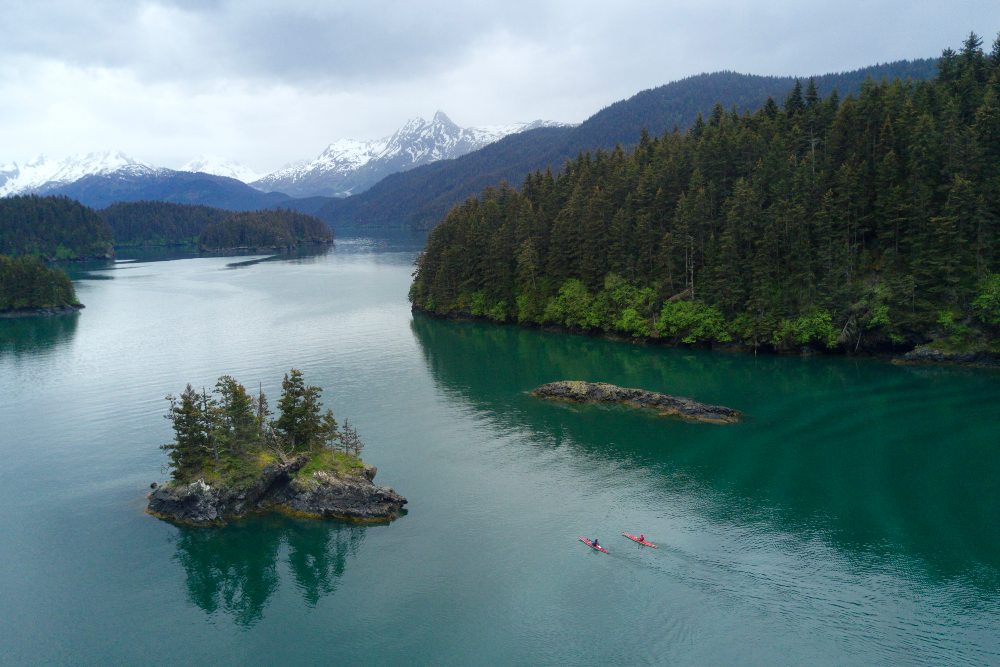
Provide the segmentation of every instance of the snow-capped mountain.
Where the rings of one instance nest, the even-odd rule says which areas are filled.
[[[248,184],[262,178],[261,174],[246,166],[228,159],[215,156],[206,156],[202,155],[180,167],[179,171],[204,173],[232,178]]]
[[[97,152],[55,160],[41,156],[21,165],[14,163],[0,165],[0,197],[22,194],[62,194],[77,198],[89,205],[102,206],[114,201],[128,201],[144,198],[216,205],[239,209],[273,203],[280,197],[345,196],[364,191],[388,175],[440,160],[459,157],[510,135],[530,129],[561,124],[541,121],[489,127],[460,128],[439,110],[429,122],[419,118],[411,120],[391,136],[372,141],[339,140],[329,145],[316,159],[295,164],[263,177],[245,166],[223,158],[202,156],[175,170],[148,165],[116,151]]]
[[[161,170],[133,159],[119,152],[107,151],[73,156],[60,160],[53,160],[40,156],[20,166],[15,163],[0,166],[0,196],[35,193],[42,194],[75,182],[86,176],[119,176],[123,178],[130,178],[157,175]]]
[[[412,119],[391,136],[369,141],[342,139],[331,144],[314,160],[289,166],[251,183],[252,186],[267,192],[279,191],[297,197],[320,195],[346,196],[364,191],[386,176],[438,160],[456,158],[499,140],[508,135],[530,129],[560,124],[544,121],[538,121],[500,126],[461,128],[439,110],[429,122],[421,118]]]

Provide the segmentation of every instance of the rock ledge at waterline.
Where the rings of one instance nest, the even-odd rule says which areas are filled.
[[[574,380],[567,380],[545,384],[532,391],[530,395],[543,398],[583,403],[617,403],[639,408],[653,409],[663,416],[675,416],[689,421],[713,423],[735,423],[741,420],[742,413],[731,408],[700,403],[689,398],[679,397],[633,388],[625,388],[606,383],[596,383]]]
[[[297,456],[289,461],[266,466],[252,484],[238,488],[208,484],[203,478],[187,483],[169,482],[155,487],[148,497],[147,513],[159,518],[180,523],[199,525],[216,525],[260,511],[278,511],[306,517],[329,518],[361,522],[387,522],[398,517],[407,500],[390,488],[375,485],[372,481],[378,469],[367,465],[356,474],[335,474],[325,471],[317,471],[308,476],[298,473],[308,462],[307,456]]]

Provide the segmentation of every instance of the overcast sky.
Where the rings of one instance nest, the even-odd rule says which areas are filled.
[[[602,0],[549,0],[477,2],[347,0],[266,2],[262,0],[2,0],[0,10],[0,163],[113,149],[157,166],[177,167],[200,154],[228,157],[263,172],[315,155],[337,138],[371,139],[389,134],[409,118],[445,111],[458,125],[490,125],[537,119],[580,122],[604,106],[642,90],[698,73],[726,69],[749,73],[806,75],[853,69],[878,62],[936,56],[948,45],[957,49],[970,30],[982,35],[988,49],[1000,29],[1000,0],[843,0],[838,2],[801,0]]]

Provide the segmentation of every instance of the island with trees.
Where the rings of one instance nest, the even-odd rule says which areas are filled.
[[[941,358],[1000,354],[1000,37],[986,53],[979,37],[971,33],[959,51],[945,49],[934,81],[867,81],[856,96],[822,95],[812,81],[794,85],[781,106],[771,99],[756,113],[738,113],[720,106],[686,132],[641,137],[636,149],[579,155],[555,175],[547,171],[528,175],[519,191],[502,184],[454,208],[433,232],[418,263],[410,294],[415,311],[446,317],[467,317],[620,336],[683,345],[730,346],[773,351],[827,350],[908,353]]]
[[[320,387],[306,385],[300,370],[292,369],[284,376],[277,417],[273,419],[267,398],[261,389],[254,395],[231,376],[220,376],[212,392],[188,385],[179,396],[168,395],[169,409],[165,417],[171,422],[175,439],[161,447],[168,453],[172,479],[162,484],[153,483],[146,511],[153,516],[181,523],[200,525],[220,524],[255,512],[277,510],[298,516],[368,522],[389,521],[399,516],[407,500],[391,489],[373,484],[376,469],[359,458],[364,444],[347,419],[340,426],[329,409],[322,411]]]

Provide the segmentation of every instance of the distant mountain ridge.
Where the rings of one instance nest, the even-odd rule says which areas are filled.
[[[163,169],[153,174],[134,175],[118,173],[88,175],[71,183],[48,190],[46,194],[62,195],[75,199],[92,208],[103,208],[118,202],[155,201],[212,206],[233,211],[249,211],[270,208],[294,208],[289,204],[293,199],[281,193],[263,193],[236,179],[202,173],[183,172]]]
[[[444,160],[389,176],[364,193],[343,199],[330,200],[315,212],[317,216],[334,226],[406,226],[429,228],[436,224],[452,206],[503,180],[518,188],[527,174],[548,168],[556,170],[579,153],[635,144],[644,128],[656,136],[677,128],[683,131],[692,125],[700,113],[707,117],[717,102],[727,110],[734,106],[740,111],[761,108],[769,96],[781,103],[797,79],[804,82],[810,77],[789,77],[748,75],[731,72],[718,72],[693,76],[642,92],[606,107],[576,127],[539,128],[506,137],[477,151],[453,160]],[[823,96],[836,88],[841,97],[858,92],[866,79],[896,78],[926,80],[937,74],[937,58],[880,64],[853,71],[812,77]]]
[[[540,127],[561,126],[548,120],[500,126],[461,128],[439,110],[430,122],[418,118],[412,119],[389,137],[367,142],[343,139],[330,144],[316,159],[283,169],[263,177],[246,166],[224,158],[203,156],[190,161],[177,170],[153,167],[116,151],[92,153],[53,160],[40,156],[21,166],[15,163],[0,166],[0,197],[24,194],[61,194],[78,199],[86,205],[100,208],[119,201],[159,200],[178,203],[202,204],[236,210],[249,210],[289,203],[289,207],[309,211],[319,207],[324,201],[289,202],[293,198],[310,198],[347,195],[365,190],[389,174],[440,160],[461,156],[512,134]]]
[[[370,141],[342,139],[330,144],[316,159],[284,168],[251,183],[254,187],[267,192],[278,191],[296,197],[321,196],[346,196],[364,191],[388,175],[444,159],[453,159],[474,151],[510,135],[539,127],[560,126],[554,122],[537,120],[530,123],[518,123],[501,126],[463,128],[454,123],[445,113],[438,111],[429,122],[421,118],[412,119],[390,136]]]
[[[95,175],[104,176],[113,174],[132,177],[154,176],[164,171],[133,159],[117,151],[107,151],[72,156],[59,160],[53,160],[41,155],[22,166],[12,163],[0,166],[0,197],[21,194],[47,194],[87,176]]]

